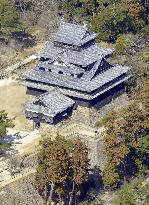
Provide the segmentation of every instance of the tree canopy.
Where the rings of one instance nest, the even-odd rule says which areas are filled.
[[[22,26],[20,18],[19,13],[16,8],[11,5],[8,0],[0,0],[0,37],[6,37],[6,38],[10,36],[13,31],[19,31],[17,30],[21,29],[21,24]]]
[[[58,136],[53,141],[49,138],[46,138],[40,142],[40,149],[38,155],[38,163],[36,177],[35,182],[35,186],[39,192],[44,198],[46,205],[49,198],[52,203],[53,197],[58,195],[60,204],[62,204],[63,200],[66,199],[68,200],[70,205],[73,203],[76,198],[77,192],[80,189],[80,185],[86,181],[88,177],[89,162],[88,155],[88,149],[86,145],[78,139],[73,142],[69,140],[68,141],[62,137]]]
[[[8,118],[8,114],[3,110],[1,111],[0,112],[0,139],[1,139],[5,137],[7,133],[7,128],[12,128],[14,125],[12,119],[10,119]],[[0,150],[2,150],[9,147],[9,144],[0,143]]]
[[[145,83],[144,85],[144,93],[140,92],[140,87],[136,90],[135,97],[133,103],[124,109],[116,112],[111,112],[107,117],[105,123],[106,130],[105,132],[104,143],[105,153],[107,161],[105,167],[103,175],[103,181],[106,187],[111,187],[116,186],[123,176],[124,180],[127,175],[135,174],[138,172],[145,174],[149,167],[148,166],[148,136],[149,125],[148,112],[148,92],[145,92],[147,88]],[[133,173],[134,166],[136,168],[136,172]]]
[[[143,2],[144,1],[131,0],[127,1],[121,0],[114,1],[110,0],[111,1],[104,0],[98,1],[100,0],[84,0],[80,1],[74,0],[70,0],[72,1],[61,1],[61,9],[64,16],[71,21],[74,20],[74,21],[87,20],[90,22],[90,26],[91,30],[98,32],[99,32],[99,34],[98,38],[104,40],[114,40],[116,39],[118,35],[129,32],[135,33],[140,31],[144,26],[148,24],[148,5]]]
[[[15,126],[14,125],[12,119],[10,119],[8,118],[8,114],[3,110],[1,111],[0,112],[0,138],[4,137],[5,136],[7,132],[7,128]]]

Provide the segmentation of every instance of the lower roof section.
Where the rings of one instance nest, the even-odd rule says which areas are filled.
[[[29,102],[28,102],[24,105],[25,111],[34,113],[36,115],[41,114],[45,116],[54,118],[57,114],[59,114],[63,112],[74,105],[75,103],[73,100],[67,97],[61,93],[54,89],[44,94]]]
[[[89,94],[79,92],[63,88],[57,88],[59,92],[66,96],[71,97],[69,98],[81,99],[87,101],[91,101],[104,93],[120,84],[128,80],[131,76],[132,75],[129,75],[122,78],[117,81],[112,83],[107,86],[106,86],[100,91],[96,93],[91,95]],[[52,89],[53,91],[53,87],[51,86],[45,85],[41,83],[26,82],[23,84],[29,88],[40,90],[44,92],[51,92]]]
[[[70,76],[66,76],[55,73],[50,72],[46,71],[38,70],[40,69],[35,69],[29,72],[23,74],[23,77],[24,79],[32,81],[47,84],[60,87],[61,88],[66,88],[82,92],[90,93],[98,89],[117,78],[124,74],[129,73],[127,72],[131,69],[128,67],[118,66],[114,66],[112,67],[106,71],[100,74],[96,77],[89,81],[90,80],[76,78],[76,79]]]

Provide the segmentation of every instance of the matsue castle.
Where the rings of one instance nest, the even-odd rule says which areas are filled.
[[[46,43],[36,67],[30,71],[22,74],[23,78],[27,87],[27,93],[36,97],[31,101],[26,103],[24,107],[26,117],[34,121],[37,126],[43,123],[55,124],[70,116],[74,109],[77,109],[77,105],[88,107],[93,107],[115,93],[125,88],[125,83],[131,76],[129,67],[118,65],[111,65],[106,59],[112,54],[113,50],[109,48],[105,48],[97,45],[94,40],[98,34],[88,31],[87,24],[82,25],[78,25],[70,23],[66,23],[63,18],[61,20],[59,28],[56,34]]]

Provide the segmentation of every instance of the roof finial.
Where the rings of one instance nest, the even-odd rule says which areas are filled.
[[[86,20],[84,20],[83,22],[83,26],[87,31],[88,27],[88,24]]]
[[[65,21],[64,22],[64,17],[62,16],[60,20],[60,25],[62,25]]]

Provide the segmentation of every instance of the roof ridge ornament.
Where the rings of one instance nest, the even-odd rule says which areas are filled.
[[[88,24],[86,20],[84,20],[83,23],[83,28],[87,30],[88,30]]]
[[[63,15],[60,19],[60,26],[64,24],[65,23],[65,19]]]

